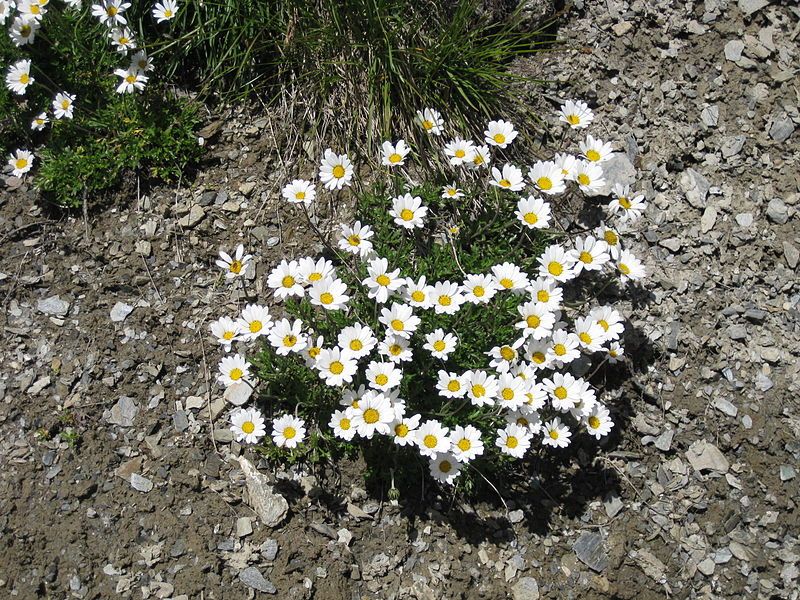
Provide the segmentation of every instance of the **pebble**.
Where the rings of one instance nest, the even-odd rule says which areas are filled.
[[[788,267],[792,269],[796,268],[800,259],[800,250],[790,242],[784,240],[783,245],[784,256]]]
[[[615,517],[624,507],[624,503],[620,498],[618,494],[612,492],[608,494],[604,500],[604,508],[606,513],[609,518]]]
[[[596,195],[608,195],[615,184],[626,185],[633,185],[636,180],[637,173],[636,169],[626,154],[621,152],[614,152],[608,160],[603,163],[603,174],[607,184],[599,189]]]
[[[246,383],[242,382],[226,387],[223,397],[226,401],[235,406],[240,406],[246,403],[252,394],[253,388]]]
[[[717,211],[713,206],[709,205],[706,208],[701,218],[700,225],[701,223],[701,232],[706,233],[713,229],[715,223],[717,218]]]
[[[724,454],[714,445],[704,440],[696,440],[685,453],[687,459],[693,468],[697,471],[713,471],[723,473],[727,472],[730,465]]]
[[[779,470],[780,476],[781,481],[788,481],[794,479],[796,475],[796,469],[790,465],[781,465]]]
[[[110,312],[110,317],[112,322],[120,322],[124,321],[127,317],[134,309],[134,307],[128,304],[121,302],[117,302],[112,308]]]
[[[516,510],[509,512],[508,517],[510,522],[515,524],[521,522],[524,518],[524,512],[521,510]]]
[[[513,600],[539,600],[540,594],[537,580],[531,577],[521,577],[512,588],[512,596]]]
[[[766,214],[768,219],[774,223],[781,224],[785,224],[788,220],[788,210],[786,204],[780,198],[773,198],[768,204]]]
[[[279,546],[276,540],[270,538],[263,542],[259,548],[259,552],[264,560],[270,562],[274,561],[276,557],[279,550]]]
[[[236,522],[236,533],[239,538],[245,537],[252,534],[253,530],[251,520],[249,517],[239,517]]]
[[[711,557],[707,557],[699,563],[698,562],[697,568],[703,575],[710,576],[714,573],[716,566],[715,562]]]
[[[604,547],[604,542],[601,534],[590,532],[583,532],[573,546],[573,550],[580,561],[596,572],[601,572],[608,567],[609,559]]]
[[[269,580],[265,579],[261,572],[255,567],[248,567],[239,572],[239,580],[249,587],[258,591],[269,594],[274,594],[278,591],[276,588]]]
[[[123,427],[131,427],[138,412],[138,406],[131,397],[125,396],[121,396],[116,404],[104,415],[108,423],[117,425]]]
[[[130,483],[132,487],[138,491],[145,493],[150,492],[153,488],[153,482],[149,479],[137,473],[133,473],[130,477]]]
[[[763,8],[769,4],[771,0],[738,0],[738,6],[740,10],[745,16],[749,16]]]
[[[792,121],[788,119],[782,119],[774,122],[769,131],[770,137],[777,142],[781,143],[786,141],[795,131],[795,127]]]
[[[719,117],[719,107],[716,105],[712,105],[704,108],[701,112],[700,116],[701,120],[706,126],[711,127],[716,127],[718,123]]]
[[[182,227],[190,229],[194,227],[202,221],[205,217],[205,209],[198,204],[193,204],[190,209],[189,213],[182,217],[177,223]]]
[[[738,413],[738,408],[728,400],[723,398],[716,398],[713,403],[713,406],[725,414],[732,417],[736,417]]]
[[[615,34],[619,37],[630,31],[633,27],[632,23],[625,21],[620,22],[611,27]]]
[[[725,58],[729,61],[735,62],[741,59],[744,48],[744,43],[740,40],[730,40],[725,44],[724,51]]]
[[[744,228],[749,228],[753,223],[753,217],[752,213],[740,213],[735,216],[735,219],[740,226]]]
[[[252,193],[256,185],[256,182],[246,182],[239,185],[239,192],[246,197],[249,197]]]
[[[743,135],[726,138],[722,145],[721,150],[722,156],[725,158],[729,158],[735,156],[740,153],[747,138]]]
[[[747,339],[747,330],[745,326],[741,324],[735,324],[728,327],[727,331],[730,338],[735,341],[739,341]]]
[[[239,457],[239,462],[245,477],[250,505],[259,517],[263,524],[269,527],[275,527],[283,521],[288,512],[288,503],[284,497],[274,491],[267,477],[258,472],[254,465],[244,457]]]
[[[41,312],[50,316],[63,316],[67,314],[70,307],[70,303],[60,298],[60,296],[53,296],[39,300],[37,303],[37,309]]]
[[[689,203],[696,208],[704,208],[708,192],[710,188],[710,183],[703,175],[691,168],[689,168],[681,173],[679,183]]]
[[[182,432],[189,428],[189,422],[188,417],[186,412],[182,410],[178,410],[173,416],[173,426],[177,432]]]
[[[670,450],[673,439],[675,433],[673,429],[666,429],[654,440],[654,444],[660,451],[666,452]]]
[[[753,424],[752,419],[749,415],[744,415],[742,418],[742,424],[744,428],[748,430],[752,428]]]

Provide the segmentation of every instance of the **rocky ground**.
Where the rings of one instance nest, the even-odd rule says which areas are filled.
[[[258,459],[232,442],[221,416],[227,407],[209,381],[216,360],[205,338],[207,320],[232,300],[212,266],[215,251],[241,241],[260,255],[245,294],[260,295],[264,273],[279,256],[315,247],[303,224],[290,219],[276,200],[283,176],[269,122],[228,115],[210,138],[210,162],[187,187],[154,190],[144,197],[133,193],[83,219],[49,212],[24,188],[0,199],[0,291],[4,342],[0,351],[0,598],[319,598],[515,598],[798,598],[798,463],[800,447],[798,284],[800,159],[799,10],[793,3],[750,0],[576,2],[559,30],[569,47],[518,67],[551,80],[546,98],[586,98],[595,105],[608,139],[619,140],[621,173],[636,168],[649,202],[645,228],[630,235],[652,274],[643,293],[625,307],[644,352],[633,357],[630,380],[615,393],[620,428],[612,444],[557,481],[544,480],[534,492],[469,505],[430,495],[395,507],[363,489],[358,464],[347,464],[329,489],[310,473],[262,471],[278,492],[257,514],[245,500],[246,478],[239,456]]]

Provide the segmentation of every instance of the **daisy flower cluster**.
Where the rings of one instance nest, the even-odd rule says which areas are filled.
[[[483,181],[483,193],[495,194],[505,218],[524,236],[536,229],[546,239],[554,240],[552,199],[566,193],[611,198],[606,207],[610,221],[578,235],[566,235],[524,261],[492,263],[479,272],[461,272],[455,259],[451,277],[435,280],[415,270],[413,258],[381,253],[386,232],[361,221],[342,223],[326,257],[285,258],[273,267],[267,278],[275,310],[298,316],[273,318],[266,306],[248,305],[237,318],[223,317],[211,325],[211,332],[227,353],[235,342],[252,343],[262,336],[269,354],[298,362],[339,399],[338,404],[311,424],[287,412],[273,418],[271,436],[276,446],[292,448],[303,442],[309,427],[344,441],[381,439],[427,460],[433,478],[451,484],[472,461],[500,456],[523,459],[538,447],[555,451],[568,447],[580,432],[601,441],[614,427],[612,416],[587,374],[592,363],[623,361],[625,318],[614,306],[566,301],[593,279],[616,281],[622,286],[646,276],[643,264],[623,245],[620,228],[642,216],[644,197],[618,185],[601,196],[604,181],[602,164],[614,151],[611,144],[587,134],[575,154],[563,154],[524,167],[499,160],[520,135],[509,121],[490,121],[480,142],[456,137],[440,145],[443,158],[453,171],[434,208],[431,198],[411,187],[384,199],[393,235],[408,236],[445,226],[440,202],[463,203],[474,180]],[[351,185],[355,170],[348,156],[328,148],[321,159],[317,181],[296,178],[283,188],[285,202],[307,208],[315,201],[318,185],[332,192]],[[500,315],[508,325],[502,337],[494,330],[484,331],[483,362],[465,367],[458,359],[465,332],[459,331],[463,316],[478,311]],[[253,443],[266,435],[265,418],[255,409],[239,408],[231,415],[232,428],[238,440]],[[242,354],[226,355],[219,364],[219,381],[223,386],[254,385],[251,365]],[[410,161],[414,151],[403,140],[388,140],[382,145],[381,165],[391,170]],[[583,102],[566,102],[559,117],[570,128],[581,129],[593,123],[594,115]],[[221,252],[217,264],[231,280],[243,274],[251,257],[240,247],[233,256]],[[443,136],[446,126],[439,112],[429,108],[418,112],[419,125],[432,136]]]
[[[112,73],[121,79],[116,86],[116,93],[123,94],[143,91],[150,77],[146,74],[154,68],[145,50],[139,48],[139,43],[125,15],[132,4],[123,0],[101,0],[96,4],[92,4],[88,10],[106,29],[106,33],[110,46],[127,61]],[[31,131],[43,131],[54,120],[73,120],[77,95],[66,90],[53,88],[52,74],[33,75],[37,68],[30,58],[20,58],[7,65],[0,65],[5,71],[5,84],[7,89],[19,97],[25,96],[32,85],[39,85],[53,98],[49,106],[39,107],[31,117],[30,125]],[[49,11],[64,11],[61,6],[52,6],[49,0],[0,0],[0,26],[9,25],[8,34],[14,46],[22,53],[32,47],[47,21]],[[16,177],[24,177],[32,168],[36,157],[28,149],[17,149],[9,157],[8,162],[12,175]],[[176,0],[164,0],[155,4],[152,9],[152,17],[159,23],[173,19],[179,10]],[[67,10],[77,14],[83,10],[82,0],[64,0]]]

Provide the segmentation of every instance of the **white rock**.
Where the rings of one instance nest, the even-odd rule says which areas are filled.
[[[693,468],[697,471],[713,471],[723,473],[727,472],[730,466],[728,461],[722,452],[714,445],[704,440],[696,440],[686,452],[686,456]]]
[[[120,322],[124,321],[127,317],[134,309],[134,307],[128,304],[121,302],[117,302],[112,308],[110,312],[110,317],[112,322]]]
[[[266,476],[262,475],[248,459],[240,457],[239,462],[245,477],[250,505],[259,517],[263,524],[269,527],[275,527],[283,521],[288,511],[288,503],[284,497],[274,492],[272,486]]]
[[[735,62],[741,59],[744,48],[744,43],[740,40],[731,40],[725,44],[724,53],[727,60]]]
[[[240,382],[227,387],[224,392],[223,396],[226,401],[235,406],[240,406],[246,403],[252,394],[253,388],[246,383]]]

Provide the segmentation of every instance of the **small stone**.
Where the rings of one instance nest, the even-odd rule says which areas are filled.
[[[189,213],[180,219],[178,223],[181,227],[188,228],[193,228],[203,220],[205,216],[205,209],[198,204],[193,204],[190,209]]]
[[[716,127],[718,123],[719,119],[719,107],[716,105],[712,105],[704,108],[701,112],[700,116],[701,120],[706,126],[711,127]]]
[[[173,416],[173,425],[176,431],[180,433],[186,430],[189,426],[189,422],[188,417],[186,412],[182,410],[178,410]]]
[[[701,223],[701,232],[706,233],[713,229],[717,216],[717,211],[713,206],[709,205],[706,208],[701,218],[700,225]]]
[[[250,518],[248,517],[239,517],[236,522],[236,533],[239,538],[245,537],[252,534],[253,530]]]
[[[781,481],[788,481],[794,479],[796,475],[796,469],[790,465],[781,465],[779,470],[780,476]]]
[[[137,473],[133,473],[130,477],[130,482],[132,487],[138,491],[145,493],[150,492],[153,488],[153,484],[151,480]]]
[[[25,392],[29,395],[37,395],[51,383],[51,378],[48,376],[44,376],[32,384]]]
[[[732,403],[728,400],[723,398],[716,398],[713,402],[713,406],[722,412],[727,415],[735,418],[738,413],[738,408]]]
[[[738,0],[738,6],[740,10],[745,16],[749,16],[768,5],[771,0]]]
[[[524,511],[520,510],[509,511],[508,517],[510,522],[514,524],[519,523],[524,519]]]
[[[689,203],[695,208],[704,208],[708,192],[710,188],[710,184],[706,178],[694,169],[689,168],[682,172],[679,181],[681,187]]]
[[[612,28],[616,36],[620,37],[631,30],[633,27],[632,23],[626,21],[622,21],[615,24]]]
[[[227,386],[222,397],[231,404],[236,406],[240,406],[246,403],[252,394],[253,389],[249,384],[242,382]]]
[[[132,397],[122,396],[114,406],[104,415],[108,423],[124,427],[131,427],[135,418],[138,413],[138,407]]]
[[[722,156],[725,158],[729,158],[735,156],[740,153],[746,140],[746,136],[742,135],[735,136],[726,138],[722,145],[721,150]]]
[[[664,452],[668,452],[671,448],[671,446],[675,433],[673,429],[665,429],[654,441],[654,445],[660,450]]]
[[[537,580],[531,577],[521,577],[512,588],[512,596],[513,600],[539,600],[540,594]]]
[[[353,534],[347,528],[343,528],[337,531],[337,542],[343,544],[348,547],[353,538]]]
[[[37,301],[37,309],[41,312],[50,316],[65,316],[68,312],[70,307],[70,303],[60,298],[60,296],[53,296]]]
[[[786,205],[780,198],[773,198],[768,204],[766,214],[768,219],[774,223],[781,224],[785,224],[788,220],[788,210]]]
[[[144,240],[138,240],[135,245],[135,251],[145,257],[149,257],[152,253],[152,246],[150,241]]]
[[[745,45],[741,40],[731,40],[725,44],[724,50],[725,58],[730,61],[735,62],[741,59],[742,55]]]
[[[246,197],[249,197],[252,193],[256,185],[256,182],[245,182],[239,185],[239,192]]]
[[[274,594],[278,591],[273,584],[263,576],[259,570],[255,567],[247,567],[239,573],[239,580],[246,585],[251,588],[264,593]]]
[[[727,331],[730,338],[735,341],[747,340],[747,331],[745,326],[741,324],[735,324],[728,327]]]
[[[769,131],[770,137],[777,142],[781,143],[787,140],[795,131],[795,127],[792,121],[788,119],[782,119],[774,122],[773,123]]]
[[[660,241],[660,245],[668,249],[674,253],[676,253],[681,249],[682,243],[681,239],[676,237],[672,237]]]
[[[800,259],[800,250],[790,242],[784,240],[783,245],[784,256],[788,267],[792,269],[796,268]]]
[[[601,572],[608,567],[609,560],[604,545],[603,538],[600,534],[591,532],[583,532],[573,546],[573,550],[580,561],[596,572]]]
[[[712,471],[722,473],[726,473],[730,466],[728,461],[722,452],[714,445],[704,440],[696,440],[689,448],[686,453],[686,457],[693,468],[697,471]]]
[[[705,576],[711,576],[714,572],[716,565],[713,559],[708,557],[703,560],[697,565],[698,570]]]
[[[762,392],[768,391],[774,387],[774,382],[766,375],[760,372],[756,374],[755,385],[756,389]]]
[[[744,228],[749,228],[753,223],[753,215],[750,213],[740,213],[735,216],[736,221],[739,225]]]
[[[250,505],[259,517],[263,524],[269,527],[275,527],[283,521],[288,512],[288,503],[284,497],[274,491],[267,477],[258,472],[254,465],[244,457],[239,457],[239,462],[245,477]]]
[[[742,424],[744,428],[748,430],[752,428],[753,424],[752,419],[749,415],[744,415],[742,418]]]
[[[605,498],[603,502],[605,511],[608,517],[611,518],[615,517],[624,507],[624,504],[618,495],[614,492],[610,492]]]
[[[263,542],[259,548],[259,551],[265,561],[270,562],[274,561],[276,557],[279,550],[279,546],[276,540],[270,538]]]
[[[755,308],[751,308],[746,310],[743,316],[748,320],[754,323],[763,323],[766,318],[768,313],[763,310]]]
[[[622,152],[614,152],[609,159],[603,162],[603,173],[606,183],[602,188],[598,189],[595,195],[608,195],[615,184],[626,185],[632,185],[636,182],[637,171],[626,154]]]
[[[110,317],[112,322],[120,322],[124,321],[129,314],[134,310],[134,307],[128,304],[121,302],[117,302],[112,308],[110,312]]]

